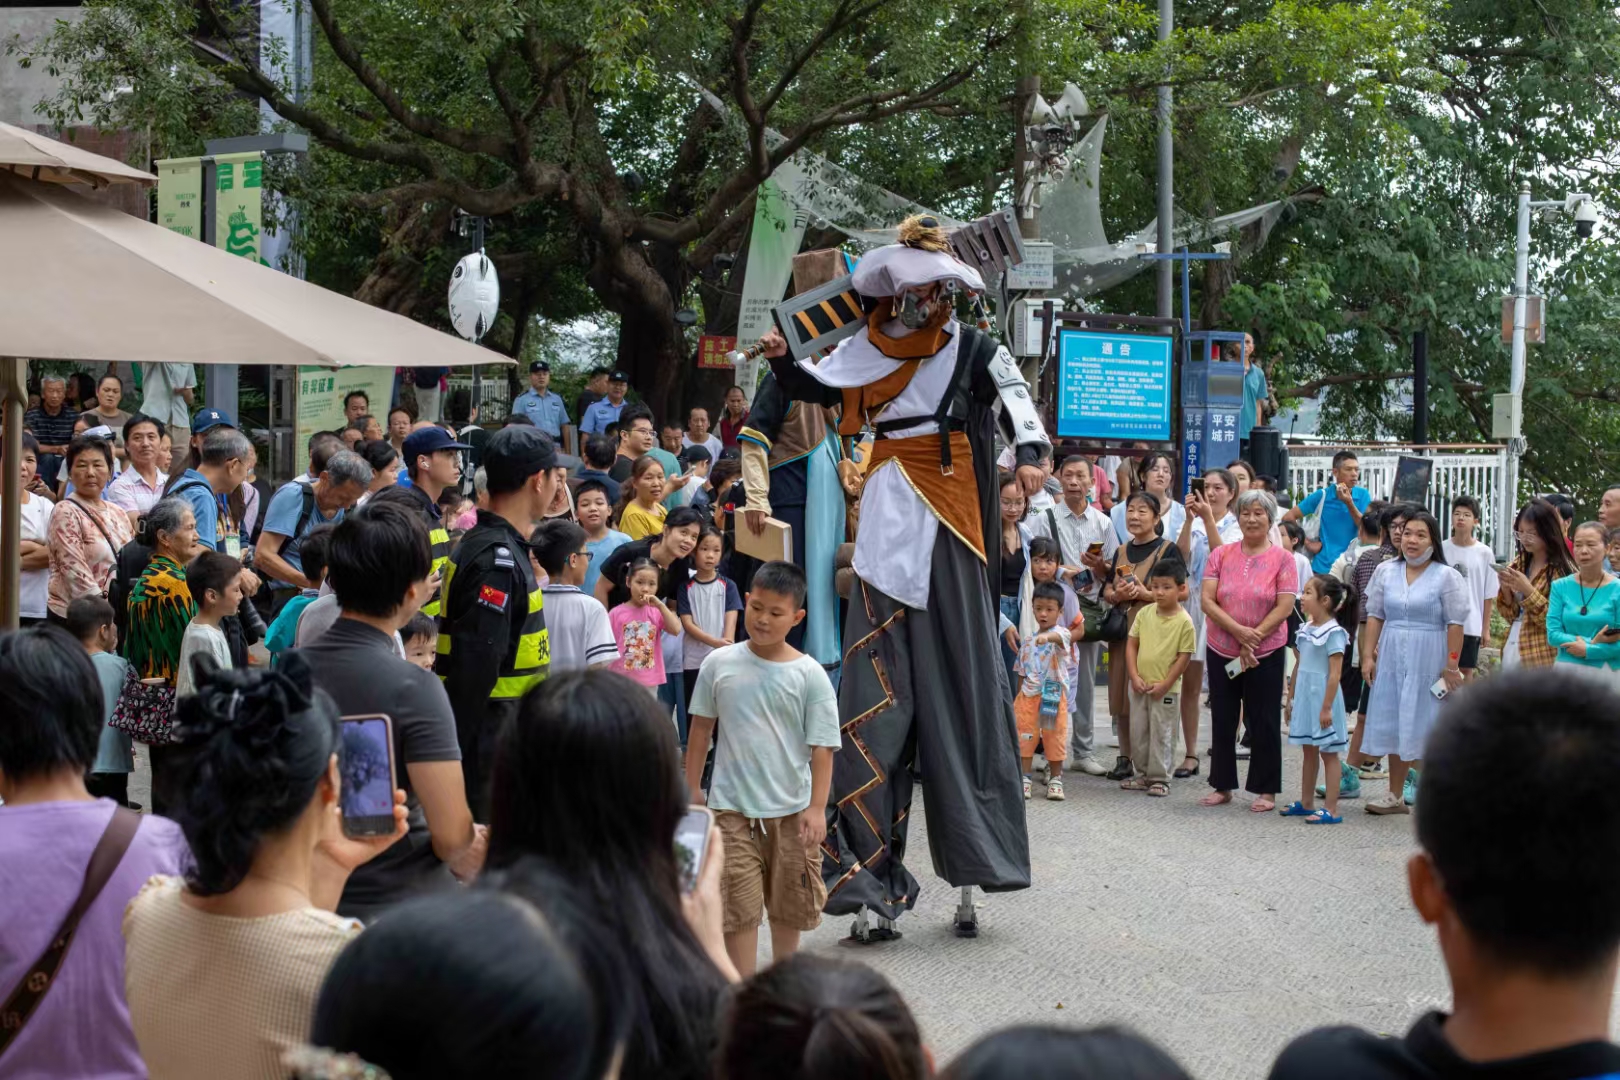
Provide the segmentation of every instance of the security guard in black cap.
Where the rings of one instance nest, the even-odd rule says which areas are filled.
[[[520,697],[546,677],[550,656],[540,588],[529,559],[528,538],[534,523],[542,518],[555,493],[556,454],[551,439],[532,426],[516,425],[495,432],[485,444],[483,466],[487,479],[489,509],[479,509],[475,526],[464,534],[445,568],[442,585],[441,622],[434,671],[442,677],[455,715],[468,801],[481,821],[487,804],[487,781],[500,724],[515,715]]]

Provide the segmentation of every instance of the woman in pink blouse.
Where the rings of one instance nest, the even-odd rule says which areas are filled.
[[[52,621],[64,622],[69,604],[76,598],[93,595],[105,596],[115,571],[117,551],[133,537],[128,513],[102,497],[112,473],[113,450],[107,441],[81,436],[74,438],[67,448],[66,464],[74,493],[58,504],[53,512],[48,534],[50,569],[48,608]]]
[[[1242,541],[1214,549],[1209,555],[1202,587],[1202,601],[1207,627],[1207,664],[1213,727],[1210,780],[1213,791],[1201,801],[1206,807],[1228,803],[1238,783],[1235,740],[1240,716],[1245,717],[1253,742],[1245,789],[1256,795],[1250,811],[1271,812],[1282,783],[1280,730],[1287,620],[1300,587],[1292,554],[1268,537],[1279,513],[1271,494],[1253,489],[1238,496],[1236,505]]]

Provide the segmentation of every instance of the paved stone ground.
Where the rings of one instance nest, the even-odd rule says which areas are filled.
[[[1316,1025],[1350,1023],[1380,1032],[1401,1032],[1424,1010],[1445,1006],[1450,997],[1436,946],[1406,901],[1404,863],[1413,846],[1411,817],[1372,817],[1356,802],[1346,803],[1343,826],[1308,826],[1297,820],[1250,813],[1245,792],[1220,809],[1196,805],[1207,788],[1208,758],[1201,777],[1174,783],[1169,798],[1153,799],[1086,775],[1066,779],[1067,802],[1046,802],[1039,781],[1027,806],[1034,881],[1030,890],[983,898],[978,939],[957,940],[949,927],[958,893],[933,876],[926,853],[926,784],[912,827],[913,871],[924,885],[918,906],[898,923],[902,941],[865,946],[848,943],[849,918],[829,919],[803,943],[810,952],[861,959],[887,974],[907,997],[941,1063],[987,1032],[1015,1023],[1126,1024],[1163,1045],[1195,1076],[1207,1080],[1262,1077],[1285,1042]],[[1285,747],[1285,783],[1297,798],[1300,753]],[[1106,697],[1100,693],[1098,716],[1107,716]],[[1097,741],[1110,744],[1105,721]],[[1208,714],[1200,747],[1208,746]]]

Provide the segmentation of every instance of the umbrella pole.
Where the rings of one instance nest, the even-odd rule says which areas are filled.
[[[0,629],[13,630],[19,627],[20,597],[20,514],[21,500],[20,467],[24,414],[27,397],[26,384],[27,360],[20,358],[0,358],[0,393],[3,397],[4,436],[0,451]]]

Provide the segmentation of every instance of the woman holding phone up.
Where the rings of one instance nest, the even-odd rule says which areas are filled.
[[[1400,558],[1380,564],[1367,586],[1366,652],[1362,660],[1363,677],[1371,687],[1361,753],[1376,758],[1389,754],[1389,791],[1367,804],[1367,812],[1377,815],[1410,813],[1404,798],[1408,772],[1417,764],[1439,711],[1440,699],[1463,684],[1459,663],[1470,597],[1462,575],[1445,563],[1438,523],[1425,509],[1408,512],[1399,545]]]
[[[302,659],[292,654],[277,670],[199,671],[196,694],[181,701],[176,715],[178,794],[170,813],[184,833],[193,864],[185,878],[154,876],[130,904],[123,921],[126,943],[125,987],[133,1031],[150,1073],[177,1080],[224,1077],[277,1080],[286,1074],[279,1061],[283,1048],[306,1039],[316,997],[328,968],[361,927],[333,913],[349,873],[406,835],[405,794],[395,791],[391,834],[350,839],[344,832],[339,803],[339,716],[332,699],[314,688]]]
[[[1548,642],[1558,650],[1557,663],[1579,665],[1613,675],[1620,674],[1620,582],[1603,568],[1610,531],[1594,520],[1577,526],[1573,532],[1575,574],[1556,580],[1551,587],[1546,620]]]
[[[1502,669],[1507,670],[1520,666],[1550,666],[1557,661],[1557,650],[1547,639],[1546,617],[1552,583],[1575,572],[1564,541],[1560,514],[1549,501],[1537,497],[1522,508],[1514,524],[1519,553],[1509,565],[1498,569],[1499,587],[1496,610],[1511,624],[1502,651]]]

